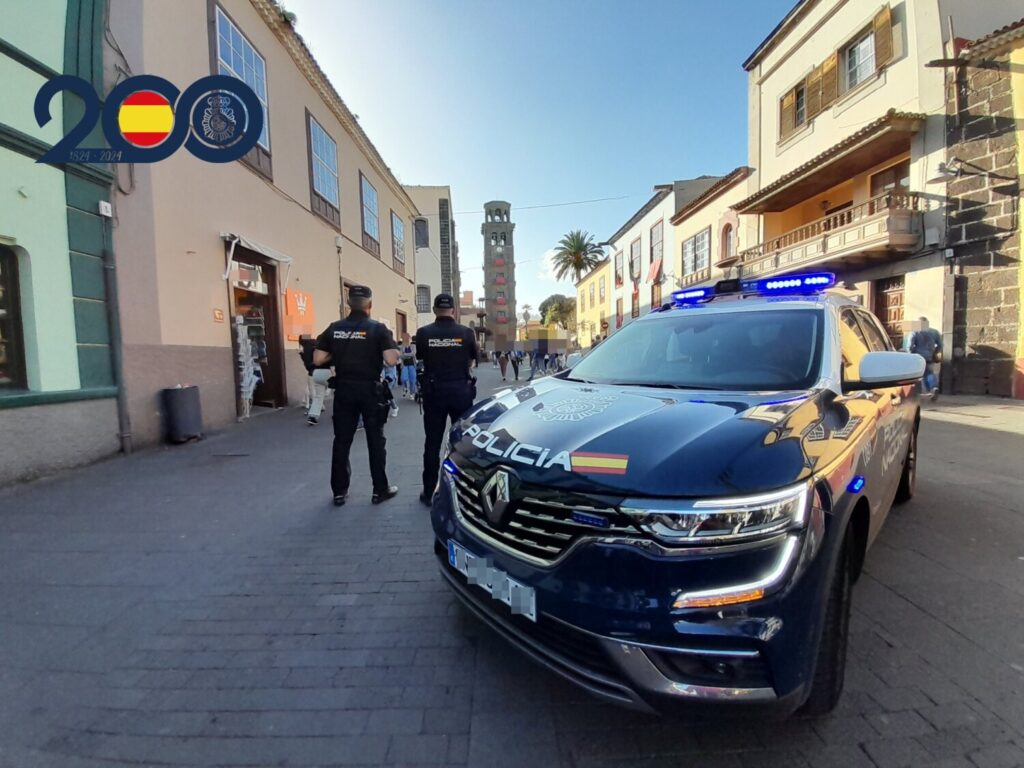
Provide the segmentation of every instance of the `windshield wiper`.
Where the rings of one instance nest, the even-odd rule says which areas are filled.
[[[642,382],[620,381],[608,382],[614,386],[631,386],[655,388],[666,388],[682,390],[722,391],[724,388],[707,385],[694,385],[658,382]]]
[[[594,384],[595,382],[588,380],[566,376],[562,380],[583,383],[590,384]]]

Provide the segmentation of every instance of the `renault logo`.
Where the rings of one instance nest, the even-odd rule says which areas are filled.
[[[497,469],[484,484],[481,494],[483,510],[488,521],[494,526],[501,525],[510,506],[510,476],[508,471],[503,469]]]

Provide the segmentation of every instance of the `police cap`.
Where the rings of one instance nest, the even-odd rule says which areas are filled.
[[[350,287],[349,292],[349,299],[372,299],[372,290],[366,286],[357,286],[359,285]]]
[[[447,293],[440,293],[434,298],[433,307],[435,309],[442,309],[446,310],[455,308],[455,302],[453,296]]]

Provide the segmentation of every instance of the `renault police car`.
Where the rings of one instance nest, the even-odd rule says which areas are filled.
[[[671,303],[621,329],[570,370],[522,388],[502,391],[475,406],[450,433],[450,450],[431,512],[443,577],[473,612],[533,658],[602,698],[642,709],[671,709],[671,702],[825,712],[836,706],[843,685],[851,593],[865,557],[892,504],[913,496],[919,411],[915,385],[923,373],[923,358],[895,350],[878,319],[854,302],[823,292],[835,282],[830,274],[808,274],[756,281],[722,281],[713,287],[675,292]]]

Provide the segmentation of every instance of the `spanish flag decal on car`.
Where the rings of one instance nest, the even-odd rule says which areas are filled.
[[[587,452],[571,452],[572,471],[590,474],[611,474],[622,475],[627,473],[629,455]]]
[[[159,144],[165,140],[173,128],[174,116],[170,103],[166,98],[152,91],[138,91],[126,97],[118,112],[118,126],[125,139],[130,143],[139,147],[151,147]]]

